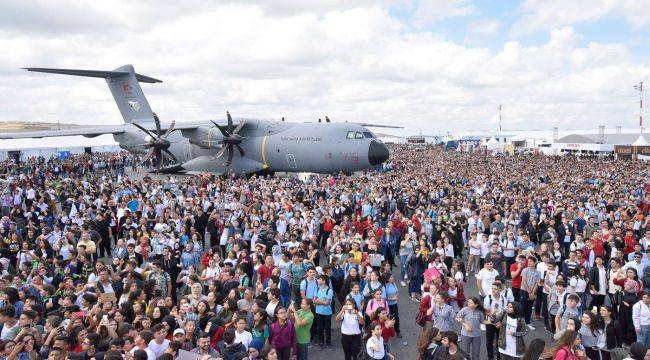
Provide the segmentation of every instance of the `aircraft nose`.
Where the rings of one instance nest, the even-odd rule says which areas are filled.
[[[368,155],[369,163],[372,165],[377,165],[381,164],[386,161],[389,157],[389,151],[386,145],[376,140],[372,140],[369,147]]]

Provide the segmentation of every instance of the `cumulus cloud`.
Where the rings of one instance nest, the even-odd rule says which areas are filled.
[[[423,27],[431,25],[444,19],[456,17],[463,17],[480,13],[477,7],[468,0],[421,0],[417,6],[413,18],[416,25]]]
[[[516,36],[525,35],[540,31],[546,31],[573,24],[592,22],[608,17],[621,17],[638,30],[650,24],[650,14],[647,10],[647,2],[635,0],[574,0],[570,1],[558,0],[525,0],[521,7],[522,16],[513,24],[512,34]]]
[[[553,126],[594,127],[604,125],[635,124],[637,99],[630,85],[650,75],[649,65],[636,59],[624,45],[587,42],[569,25],[550,30],[550,40],[536,46],[509,41],[495,48],[463,45],[426,30],[413,31],[409,23],[393,15],[387,7],[368,2],[353,6],[334,1],[318,10],[282,11],[293,3],[288,0],[276,2],[276,7],[251,3],[218,3],[197,1],[185,12],[168,3],[94,3],[96,14],[108,14],[103,23],[78,29],[67,20],[56,30],[20,29],[13,25],[0,25],[0,46],[13,56],[0,57],[0,120],[53,121],[93,124],[121,123],[121,117],[103,80],[30,73],[18,69],[27,66],[110,69],[132,62],[138,72],[164,80],[163,84],[142,84],[152,108],[165,120],[187,120],[223,118],[226,108],[236,117],[277,118],[284,116],[290,121],[311,121],[327,115],[335,121],[357,121],[404,125],[411,132],[421,129],[425,132],[497,127],[497,104],[504,104],[504,127],[528,127],[549,129]],[[454,6],[471,7],[457,13],[476,12],[468,1],[459,1]],[[487,33],[499,25],[484,25]],[[124,11],[113,11],[118,4]]]
[[[473,20],[469,22],[468,28],[469,32],[480,35],[491,35],[497,32],[501,26],[501,22],[497,20]]]

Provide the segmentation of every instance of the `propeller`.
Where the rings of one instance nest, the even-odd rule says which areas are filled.
[[[156,166],[157,172],[161,170],[163,162],[163,157],[167,157],[175,162],[179,162],[169,150],[171,143],[167,138],[174,130],[175,126],[175,121],[174,119],[165,133],[162,133],[159,119],[156,113],[153,113],[154,120],[156,127],[156,133],[154,134],[138,123],[133,123],[133,125],[147,134],[148,136],[147,142],[139,145],[150,148],[141,161],[141,164],[149,160],[152,156],[156,156]]]
[[[239,133],[245,124],[245,120],[240,120],[240,122],[235,128],[234,126],[232,118],[229,112],[227,110],[227,115],[228,123],[226,128],[213,121],[212,122],[219,130],[223,136],[222,142],[223,146],[219,152],[211,159],[214,160],[221,157],[227,152],[227,159],[224,165],[228,166],[232,163],[233,155],[233,147],[237,148],[241,157],[245,156],[245,150],[239,145],[245,137],[240,136]]]

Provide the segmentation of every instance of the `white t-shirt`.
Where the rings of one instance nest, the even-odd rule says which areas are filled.
[[[494,268],[489,272],[486,268],[482,268],[475,277],[481,281],[481,286],[484,294],[490,294],[491,289],[492,285],[496,278],[500,274]]]
[[[162,343],[160,344],[156,343],[154,338],[148,343],[148,348],[155,354],[156,358],[162,355],[169,346],[170,341],[168,339],[164,339]]]
[[[239,342],[243,344],[247,349],[252,341],[252,335],[251,333],[247,331],[242,331],[244,332],[240,333],[237,331],[235,331],[235,338],[234,342],[236,343]]]
[[[148,347],[147,347],[143,350],[147,353],[148,359],[149,360],[156,360],[156,356],[152,350]],[[134,346],[130,352],[132,355],[136,352],[135,351],[139,349],[137,346]]]
[[[386,357],[385,352],[383,339],[381,336],[377,337],[373,336],[368,339],[366,346],[366,350],[368,355],[373,359],[384,359],[385,355]],[[377,342],[379,345],[379,350],[377,351],[374,350],[374,347]]]
[[[8,327],[5,323],[5,325],[0,333],[0,339],[5,340],[7,340],[9,335],[10,334],[11,334],[14,329],[20,326],[18,322],[16,322],[16,324],[12,327]]]

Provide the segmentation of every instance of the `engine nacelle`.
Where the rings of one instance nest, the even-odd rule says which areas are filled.
[[[187,138],[191,144],[198,146],[205,149],[217,149],[222,147],[221,143],[223,136],[217,128],[213,127],[200,126],[194,129],[181,130],[183,137]]]

